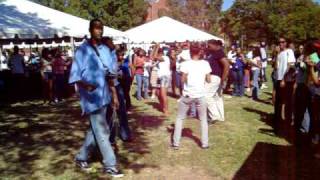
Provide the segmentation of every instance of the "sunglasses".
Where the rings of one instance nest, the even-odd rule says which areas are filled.
[[[280,44],[285,43],[287,42],[285,41],[279,41]]]

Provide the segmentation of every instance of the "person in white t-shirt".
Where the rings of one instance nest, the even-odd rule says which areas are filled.
[[[292,70],[296,61],[293,50],[288,48],[288,43],[286,39],[284,38],[279,38],[280,48],[280,52],[277,56],[276,62],[276,66],[277,74],[275,88],[275,101],[274,110],[275,116],[274,114],[275,121],[278,121],[284,118],[289,118],[289,119],[293,118],[292,116],[292,112],[290,107],[292,107],[290,102],[288,105],[288,100],[290,101],[293,91],[293,84],[295,83],[286,83],[286,79],[290,79],[293,77],[289,77],[292,75]],[[284,117],[283,112],[285,106],[287,117]]]
[[[191,47],[192,60],[187,61],[182,64],[180,69],[182,74],[183,91],[183,95],[178,101],[178,110],[173,138],[173,143],[172,145],[175,150],[179,148],[182,131],[183,125],[183,121],[186,117],[189,109],[192,104],[195,103],[199,116],[201,123],[201,136],[202,148],[205,149],[209,148],[208,137],[207,107],[205,97],[205,91],[206,93],[205,84],[206,80],[210,84],[210,78],[211,68],[208,62],[204,60],[200,59],[200,48],[196,47]]]
[[[261,42],[260,45],[261,62],[262,63],[261,74],[262,81],[261,88],[261,89],[265,89],[268,88],[266,84],[264,83],[267,82],[266,71],[266,70],[268,63],[267,61],[268,57],[266,48],[266,44],[265,42]]]
[[[250,64],[251,64],[252,80],[252,99],[254,100],[258,100],[259,94],[259,78],[262,66],[260,50],[258,47],[255,47],[253,52],[252,53],[252,59],[249,60]]]

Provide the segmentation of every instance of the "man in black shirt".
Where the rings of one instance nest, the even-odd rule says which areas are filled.
[[[208,61],[210,65],[212,70],[211,75],[211,83],[207,84],[206,85],[207,93],[206,97],[208,106],[209,122],[213,122],[217,120],[222,121],[224,121],[224,108],[223,101],[222,97],[223,91],[226,85],[226,80],[228,76],[229,72],[229,63],[223,50],[223,45],[221,41],[219,40],[210,40],[208,43],[208,54],[207,61]]]

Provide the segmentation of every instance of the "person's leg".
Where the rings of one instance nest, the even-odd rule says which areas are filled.
[[[81,148],[80,149],[79,153],[76,155],[75,159],[78,161],[83,161],[87,162],[89,156],[96,146],[96,143],[92,130],[91,126],[90,128],[87,132],[86,137],[85,135],[85,140]]]
[[[177,115],[174,132],[173,137],[173,146],[177,146],[177,148],[180,144],[181,134],[182,136],[183,121],[186,117],[189,106],[191,99],[183,97],[181,97],[178,102],[178,110]]]
[[[176,71],[172,71],[171,78],[171,83],[172,93],[175,98],[176,96],[176,74],[177,72]]]
[[[257,70],[255,70],[251,73],[253,73],[253,83],[252,98],[254,99],[258,99],[259,87],[259,81],[258,83],[259,73],[261,71]]]
[[[126,78],[122,81],[123,91],[124,89],[125,101],[127,110],[129,110],[130,109],[132,105],[131,104],[131,99],[130,95],[131,85],[131,79],[132,78],[128,77]]]
[[[282,102],[281,97],[281,91],[280,82],[282,81],[276,81],[275,84],[275,98],[274,113],[274,117],[273,121],[275,130],[278,130],[278,126],[281,120],[282,120],[281,115],[282,105],[281,100]]]
[[[137,96],[136,96],[138,100],[141,100],[142,98],[141,94],[142,88],[142,75],[138,74],[136,75],[137,87]]]
[[[208,139],[208,129],[207,112],[207,107],[206,103],[205,98],[200,98],[195,101],[196,103],[197,110],[199,115],[199,118],[201,122],[201,137],[202,147],[205,148],[209,146]]]
[[[149,98],[149,77],[147,76],[143,76],[143,84],[144,98],[147,99]]]
[[[95,139],[103,158],[103,162],[104,168],[114,168],[116,165],[116,158],[113,150],[109,141],[110,131],[109,127],[107,123],[106,116],[107,107],[104,107],[99,110],[90,114],[90,120],[93,133]]]
[[[293,119],[293,109],[294,111],[293,105],[294,101],[293,100],[294,96],[293,98],[294,90],[294,82],[287,82],[286,85],[286,100],[285,104],[286,110],[286,119],[287,119],[289,123],[291,123]]]
[[[239,80],[238,81],[239,91],[239,95],[242,96],[244,95],[244,72],[240,70],[239,72],[238,70],[238,74]]]
[[[65,91],[63,90],[65,90],[64,87],[64,76],[63,74],[59,74],[58,77],[58,100],[62,100],[64,96],[63,95]]]
[[[117,112],[119,120],[120,130],[119,134],[121,139],[124,141],[126,141],[130,139],[131,135],[130,129],[128,123],[127,109],[126,108],[124,94],[122,87],[118,85],[116,88],[117,88],[117,93],[119,101],[120,107],[119,105],[119,110],[117,110]]]
[[[231,73],[233,81],[233,91],[232,95],[235,96],[237,96],[239,92],[238,91],[238,83],[237,79],[238,79],[236,70],[231,70]]]

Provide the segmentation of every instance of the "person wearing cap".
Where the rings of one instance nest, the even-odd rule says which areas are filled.
[[[208,109],[209,120],[212,124],[217,121],[225,121],[224,112],[223,96],[223,91],[226,86],[226,81],[229,74],[229,69],[230,65],[228,60],[223,50],[223,43],[219,40],[209,40],[208,43],[208,52],[207,61],[209,62],[211,69],[211,81],[205,85],[206,87],[206,98]]]

